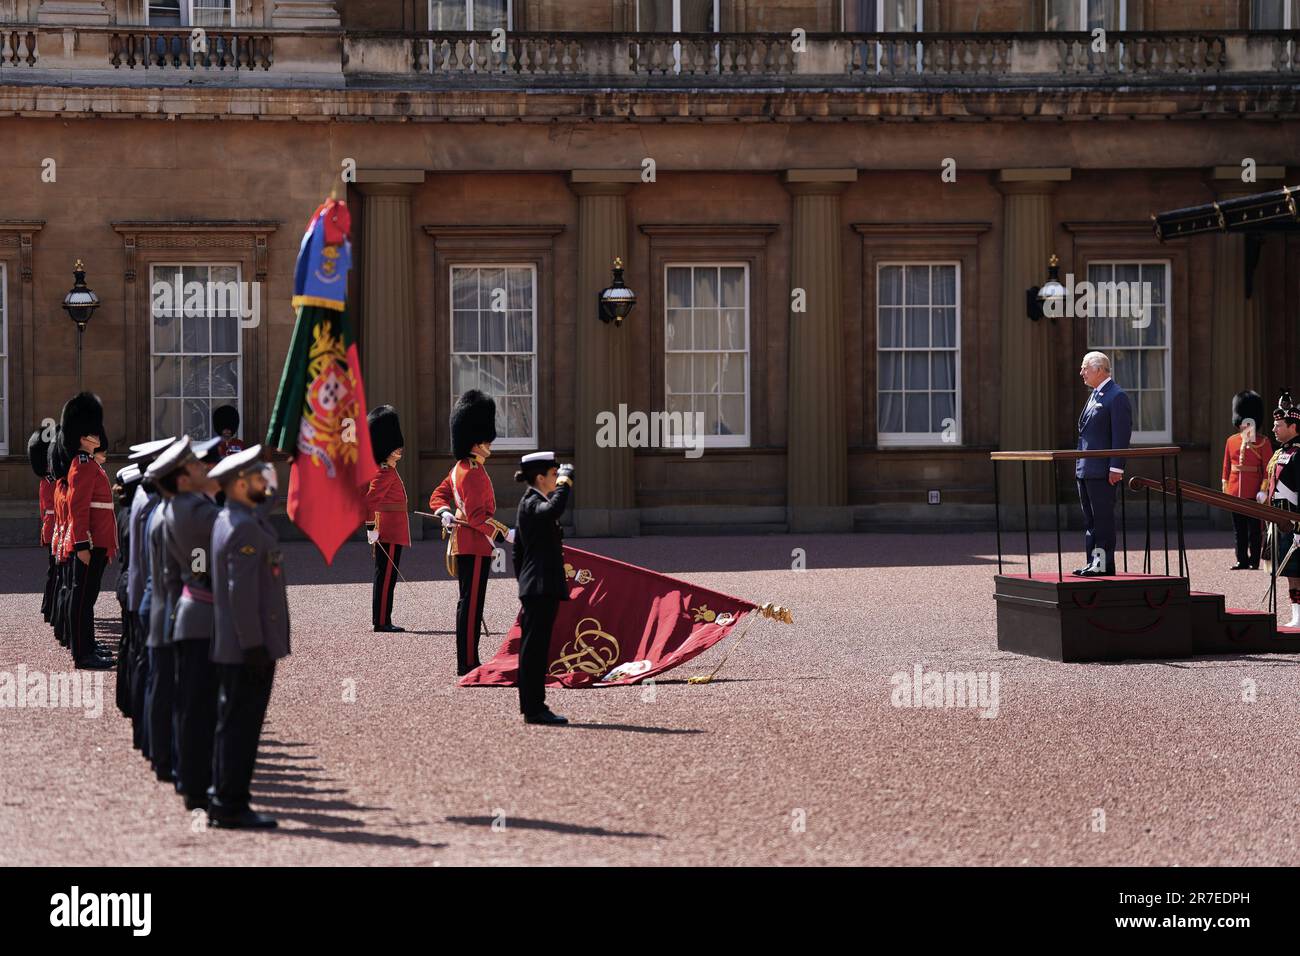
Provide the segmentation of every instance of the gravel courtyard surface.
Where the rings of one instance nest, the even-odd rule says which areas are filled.
[[[522,725],[514,689],[455,687],[454,583],[446,579],[437,542],[418,542],[402,562],[410,583],[398,584],[395,620],[412,631],[377,635],[369,629],[369,549],[351,542],[331,569],[304,543],[287,545],[294,654],[278,670],[254,786],[254,807],[277,815],[282,826],[273,833],[208,832],[152,774],[130,745],[129,726],[112,704],[115,675],[106,675],[102,716],[90,720],[77,709],[0,708],[0,865],[384,864],[389,865],[538,864],[1300,864],[1297,739],[1300,722],[1300,656],[1269,655],[1104,665],[1064,665],[998,652],[992,591],[996,562],[991,535],[796,536],[587,540],[574,544],[760,602],[770,599],[794,608],[795,626],[759,621],[713,685],[691,687],[684,679],[712,669],[730,642],[667,674],[653,687],[550,691],[549,702],[577,725],[558,729]],[[35,549],[0,550],[0,671],[66,670],[71,664],[38,614],[45,558]],[[971,708],[895,708],[890,677],[923,669],[997,673],[996,717]],[[1231,533],[1204,533],[1189,535],[1193,588],[1225,592],[1231,606],[1258,607],[1267,583],[1264,573],[1229,572]],[[512,580],[499,575],[489,584],[482,658],[491,657],[517,608]],[[97,609],[101,639],[115,641],[114,565]],[[795,548],[806,551],[807,571],[790,570]],[[1041,567],[1056,566],[1045,534]]]

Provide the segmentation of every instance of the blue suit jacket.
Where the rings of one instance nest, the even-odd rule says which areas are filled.
[[[1131,402],[1126,394],[1113,379],[1105,383],[1099,398],[1094,400],[1091,394],[1078,422],[1079,436],[1077,450],[1100,449],[1126,449],[1130,447],[1132,428]],[[1076,479],[1100,479],[1108,477],[1110,468],[1124,469],[1126,460],[1121,457],[1080,459],[1076,461]]]

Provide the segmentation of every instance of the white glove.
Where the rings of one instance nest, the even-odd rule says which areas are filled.
[[[270,463],[266,463],[263,467],[262,471],[268,487],[269,492],[274,496],[278,491],[278,476],[274,465]]]
[[[571,480],[574,472],[574,466],[569,463],[562,464],[558,467],[557,478],[570,478]]]
[[[378,542],[379,536],[377,529],[369,529],[366,533],[366,537],[367,541],[370,545],[374,545]]]
[[[451,529],[455,524],[454,515],[447,508],[439,512],[443,529]]]
[[[1266,492],[1261,490],[1256,495],[1256,501],[1261,504],[1266,504]]]
[[[515,529],[512,528],[507,531],[505,538],[506,541],[513,544],[515,540]]]

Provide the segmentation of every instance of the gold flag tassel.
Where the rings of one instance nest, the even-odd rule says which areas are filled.
[[[757,616],[761,616],[786,624],[793,624],[792,614],[790,609],[768,601],[755,609],[758,614],[750,614],[744,626],[713,671],[706,675],[693,676],[687,679],[687,684],[702,685],[712,682],[725,664],[734,650],[739,646],[747,635],[750,626]]]

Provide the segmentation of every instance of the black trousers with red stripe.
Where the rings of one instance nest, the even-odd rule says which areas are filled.
[[[381,541],[373,546],[375,566],[372,593],[372,626],[377,627],[391,625],[392,604],[402,550],[402,545]]]
[[[73,581],[69,596],[69,621],[67,625],[67,634],[74,659],[78,664],[94,656],[97,647],[95,637],[95,605],[100,593],[102,578],[107,562],[107,549],[95,547],[90,550],[88,563],[82,563],[75,553],[71,558]]]
[[[478,644],[483,622],[483,606],[490,569],[491,556],[461,554],[456,557],[459,592],[456,622],[458,675],[463,676],[479,666]]]
[[[58,577],[58,565],[55,560],[52,551],[48,556],[48,566],[41,610],[44,620],[48,623],[52,622],[54,598],[57,591]]]

